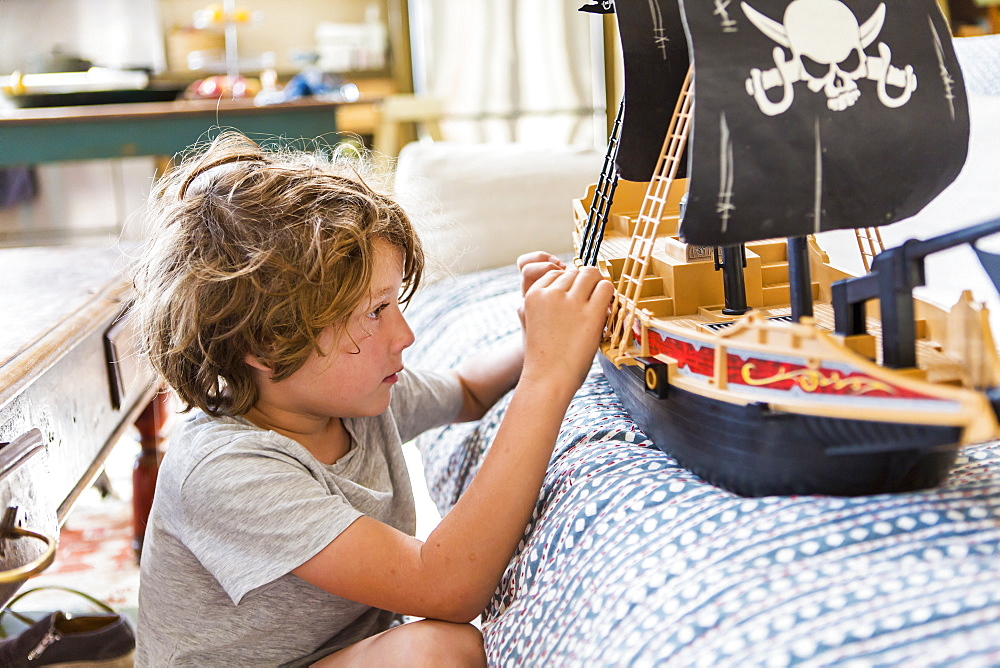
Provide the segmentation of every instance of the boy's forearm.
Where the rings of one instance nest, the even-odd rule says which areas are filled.
[[[458,588],[455,596],[468,602],[471,607],[480,610],[487,604],[530,519],[565,412],[573,393],[573,388],[561,388],[549,382],[526,382],[518,386],[488,454],[470,486],[429,537],[422,548],[423,562],[433,570],[437,570]]]
[[[337,596],[401,613],[465,623],[479,615],[489,601],[529,521],[573,388],[549,378],[535,379],[526,377],[519,383],[490,450],[472,484],[424,542],[363,515],[343,531],[320,552],[292,571],[295,575]]]
[[[480,419],[500,398],[516,385],[523,365],[524,353],[522,339],[518,338],[488,351],[462,363],[454,371],[462,386],[464,397],[463,406],[456,421],[461,422]]]

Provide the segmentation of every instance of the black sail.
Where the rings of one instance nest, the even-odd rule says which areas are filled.
[[[652,178],[677,99],[689,67],[689,50],[677,0],[615,0],[615,10],[623,53],[625,82],[624,95],[624,111],[617,164],[622,178],[633,181],[648,181]],[[687,169],[682,162],[678,169]]]
[[[679,0],[695,73],[693,134],[689,146],[689,192],[681,228],[683,240],[697,245],[729,245],[757,239],[803,235],[831,229],[879,226],[912,217],[956,178],[964,163],[968,149],[969,121],[965,90],[947,24],[935,0],[747,0],[739,3],[714,0]]]

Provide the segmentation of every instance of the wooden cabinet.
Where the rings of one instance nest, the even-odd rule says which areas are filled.
[[[57,246],[0,250],[0,311],[6,316],[0,342],[0,512],[16,507],[16,523],[44,537],[55,537],[80,493],[95,480],[108,453],[151,400],[156,391],[152,369],[136,361],[132,325],[118,318],[126,309],[131,293],[130,281],[122,271],[126,258],[116,251],[98,247]],[[16,571],[37,558],[45,551],[42,541],[0,539],[0,572]],[[7,601],[20,583],[0,575],[0,604]]]

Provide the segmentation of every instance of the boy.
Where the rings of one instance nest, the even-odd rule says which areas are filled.
[[[175,432],[161,468],[143,550],[136,665],[484,665],[482,634],[469,623],[485,608],[528,522],[567,405],[588,371],[603,328],[613,288],[594,268],[568,269],[555,257],[541,252],[519,257],[524,292],[522,345],[469,362],[452,371],[404,370],[401,353],[414,339],[400,310],[419,285],[424,255],[409,219],[396,203],[372,190],[345,160],[267,152],[238,134],[228,132],[159,181],[151,197],[152,239],[136,272],[136,315],[151,362],[187,405],[200,410]],[[400,444],[433,426],[477,418],[516,385],[499,434],[470,488],[423,543],[414,538],[414,507]],[[426,619],[393,627],[400,614]]]

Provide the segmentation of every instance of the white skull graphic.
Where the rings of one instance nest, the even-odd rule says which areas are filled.
[[[866,56],[864,50],[879,31],[874,31],[867,43],[862,43],[862,33],[855,16],[847,7],[835,0],[798,0],[790,5],[785,12],[784,21],[793,55],[798,59],[802,68],[802,76],[814,93],[824,89],[831,109],[841,110],[854,104],[861,95],[855,80],[866,73]]]
[[[916,78],[910,65],[903,70],[890,66],[891,54],[885,43],[878,43],[880,56],[869,56],[865,51],[878,37],[885,20],[885,4],[880,4],[868,20],[861,25],[852,11],[839,0],[793,0],[786,9],[781,23],[767,17],[744,2],[741,5],[748,19],[762,32],[778,44],[773,53],[776,68],[765,71],[753,67],[747,82],[748,93],[754,96],[761,110],[768,115],[776,115],[788,110],[794,98],[792,84],[805,81],[812,92],[823,91],[827,97],[827,107],[834,111],[842,111],[855,104],[862,94],[856,81],[867,78],[879,82],[879,99],[887,106],[896,107],[906,103],[916,86]],[[766,90],[781,85],[784,97],[778,101],[772,101],[766,94]],[[896,98],[891,98],[886,91],[887,80],[891,84],[903,87],[903,92]],[[791,52],[792,58],[786,61],[783,46]]]

